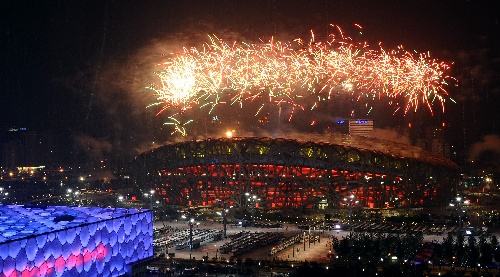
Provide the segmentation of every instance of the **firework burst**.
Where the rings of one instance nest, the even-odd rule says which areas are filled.
[[[328,40],[323,42],[316,41],[312,32],[310,41],[296,39],[290,42],[275,41],[272,37],[268,42],[254,43],[236,42],[228,43],[214,36],[209,36],[209,41],[198,48],[184,48],[182,52],[173,55],[159,65],[157,70],[158,82],[148,87],[156,94],[157,102],[151,105],[159,106],[159,113],[167,110],[173,114],[180,114],[192,109],[205,109],[209,115],[218,105],[239,105],[242,109],[247,102],[258,102],[257,116],[265,105],[284,106],[291,107],[289,121],[296,110],[313,111],[321,101],[331,101],[335,95],[342,94],[349,95],[357,101],[385,101],[394,107],[394,113],[401,111],[405,114],[410,110],[416,110],[424,104],[432,114],[434,104],[438,103],[444,113],[444,103],[448,96],[446,89],[450,78],[447,74],[450,65],[431,58],[429,53],[408,52],[401,46],[393,50],[386,50],[380,46],[372,48],[365,42],[354,42],[350,37],[345,37],[340,28],[336,27],[337,32],[330,35]],[[186,129],[171,115],[171,123],[179,133],[186,135]]]

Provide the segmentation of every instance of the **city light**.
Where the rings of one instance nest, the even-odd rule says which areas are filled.
[[[225,133],[226,138],[232,138],[234,134],[234,130],[227,130]]]

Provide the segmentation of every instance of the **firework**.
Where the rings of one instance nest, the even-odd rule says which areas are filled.
[[[167,110],[173,113],[181,113],[191,109],[206,109],[208,113],[212,113],[217,105],[238,105],[243,108],[247,102],[259,102],[256,116],[266,104],[291,107],[290,121],[295,110],[313,111],[321,101],[331,101],[336,94],[350,95],[357,101],[379,101],[386,100],[388,104],[394,106],[394,113],[400,110],[406,114],[409,110],[416,110],[424,104],[432,114],[434,104],[438,102],[444,113],[444,103],[448,95],[446,89],[450,77],[446,74],[449,69],[449,65],[431,58],[429,53],[408,52],[401,46],[393,50],[386,50],[380,46],[372,48],[365,42],[354,42],[350,37],[346,37],[338,27],[337,32],[330,35],[328,40],[323,42],[316,41],[312,32],[310,41],[296,39],[290,42],[275,41],[272,37],[268,42],[256,43],[235,42],[230,44],[211,35],[208,42],[197,48],[184,48],[182,52],[173,55],[160,65],[157,72],[158,82],[148,88],[154,91],[158,101],[152,105],[160,105],[159,113]],[[172,116],[172,123],[178,132],[185,134],[185,128]]]

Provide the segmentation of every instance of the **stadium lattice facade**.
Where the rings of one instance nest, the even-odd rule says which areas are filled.
[[[230,138],[210,139],[169,144],[142,154],[136,157],[138,183],[148,189],[153,187],[167,204],[185,206],[211,206],[222,200],[229,205],[241,205],[246,202],[246,194],[255,195],[261,200],[251,204],[261,208],[271,209],[288,208],[317,208],[322,203],[331,207],[341,206],[345,197],[353,193],[361,206],[373,208],[410,207],[438,204],[446,200],[452,189],[456,172],[456,166],[448,160],[433,156],[428,153],[415,153],[404,150],[406,146],[386,142],[382,148],[376,139],[362,138],[362,145],[351,141],[340,143],[311,142],[291,139],[249,138]]]

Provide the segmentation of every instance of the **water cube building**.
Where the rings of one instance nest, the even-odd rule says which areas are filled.
[[[0,276],[117,276],[129,273],[133,263],[153,256],[153,220],[151,211],[134,209],[86,207],[9,205],[2,205],[0,209]]]

